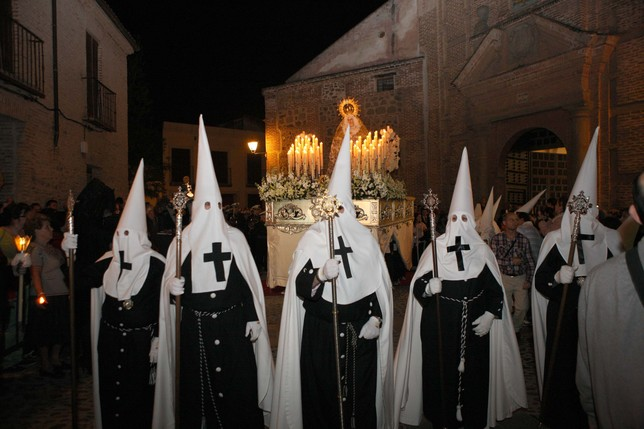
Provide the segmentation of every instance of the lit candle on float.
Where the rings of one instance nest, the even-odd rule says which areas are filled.
[[[368,149],[365,143],[364,144],[363,142],[361,151],[362,155],[361,164],[361,170],[362,174],[366,174],[368,167]]]
[[[320,160],[319,166],[318,175],[320,175],[323,168],[323,144],[322,141],[319,145],[320,149],[320,156],[319,160]]]
[[[361,170],[361,149],[356,143],[355,151],[356,157],[355,170],[356,172],[360,172]]]
[[[309,163],[308,159],[309,157],[308,146],[304,144],[302,152],[302,168],[303,172],[302,173],[303,175],[307,175],[309,171]]]
[[[295,153],[295,175],[299,177],[300,175],[300,171],[301,155],[299,150],[296,146]]]

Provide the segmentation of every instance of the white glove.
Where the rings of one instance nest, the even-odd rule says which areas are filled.
[[[336,278],[339,274],[339,267],[340,261],[333,259],[328,259],[321,268],[318,269],[317,276],[320,281],[323,282]]]
[[[157,363],[158,359],[159,349],[159,337],[153,337],[151,342],[151,346],[149,354],[150,362],[151,363]]]
[[[168,280],[168,288],[171,294],[175,296],[178,296],[183,294],[184,292],[184,288],[185,278],[183,277],[178,278],[174,277],[172,277],[172,278]]]
[[[73,250],[77,249],[77,246],[78,234],[71,234],[65,231],[63,239],[61,243],[61,249],[67,254],[69,250]]]
[[[483,315],[476,319],[472,324],[474,327],[474,331],[477,336],[483,336],[489,333],[490,329],[491,329],[492,323],[495,317],[491,312],[486,311]]]
[[[442,282],[440,278],[431,278],[427,284],[425,290],[425,294],[428,296],[434,295],[442,292]]]
[[[11,262],[12,267],[20,266],[19,265],[24,268],[28,268],[32,265],[32,261],[29,253],[18,252],[14,257]]]
[[[258,338],[262,330],[262,329],[261,325],[259,321],[250,321],[252,322],[247,322],[246,327],[245,335],[246,337],[250,337],[250,342],[255,342]]]
[[[359,337],[368,340],[374,339],[379,337],[381,323],[380,319],[372,315],[367,322],[363,326],[360,332]]]
[[[560,284],[569,284],[573,282],[576,269],[568,265],[563,265],[558,272],[554,276],[555,281]]]

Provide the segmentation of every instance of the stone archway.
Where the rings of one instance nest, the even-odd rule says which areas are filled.
[[[523,130],[515,135],[507,145],[507,150],[500,160],[498,167],[505,179],[503,196],[505,203],[501,206],[512,209],[522,205],[543,189],[547,189],[544,198],[557,197],[568,193],[568,153],[562,139],[550,129],[538,127]]]

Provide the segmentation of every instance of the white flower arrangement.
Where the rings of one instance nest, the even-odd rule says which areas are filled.
[[[326,188],[328,181],[328,176],[322,175],[317,179],[313,179],[307,175],[296,176],[292,172],[287,175],[282,173],[274,174],[268,174],[262,180],[261,184],[257,184],[259,192],[260,199],[267,202],[272,201],[307,199],[313,198]]]
[[[266,202],[288,200],[311,199],[320,195],[327,189],[329,178],[326,174],[314,179],[307,175],[296,176],[292,173],[286,175],[282,173],[268,174],[262,180],[261,184],[257,184],[260,199]],[[353,173],[352,178],[352,191],[354,199],[404,199],[406,194],[404,183],[393,178],[388,174],[376,173]]]
[[[352,176],[352,193],[354,199],[383,199],[390,200],[406,198],[406,191],[404,182],[395,179],[390,175],[376,172],[370,173],[354,173]]]

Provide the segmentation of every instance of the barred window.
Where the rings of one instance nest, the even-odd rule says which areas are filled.
[[[395,85],[394,76],[396,74],[391,74],[376,76],[377,93],[378,92],[391,91],[395,89]]]

